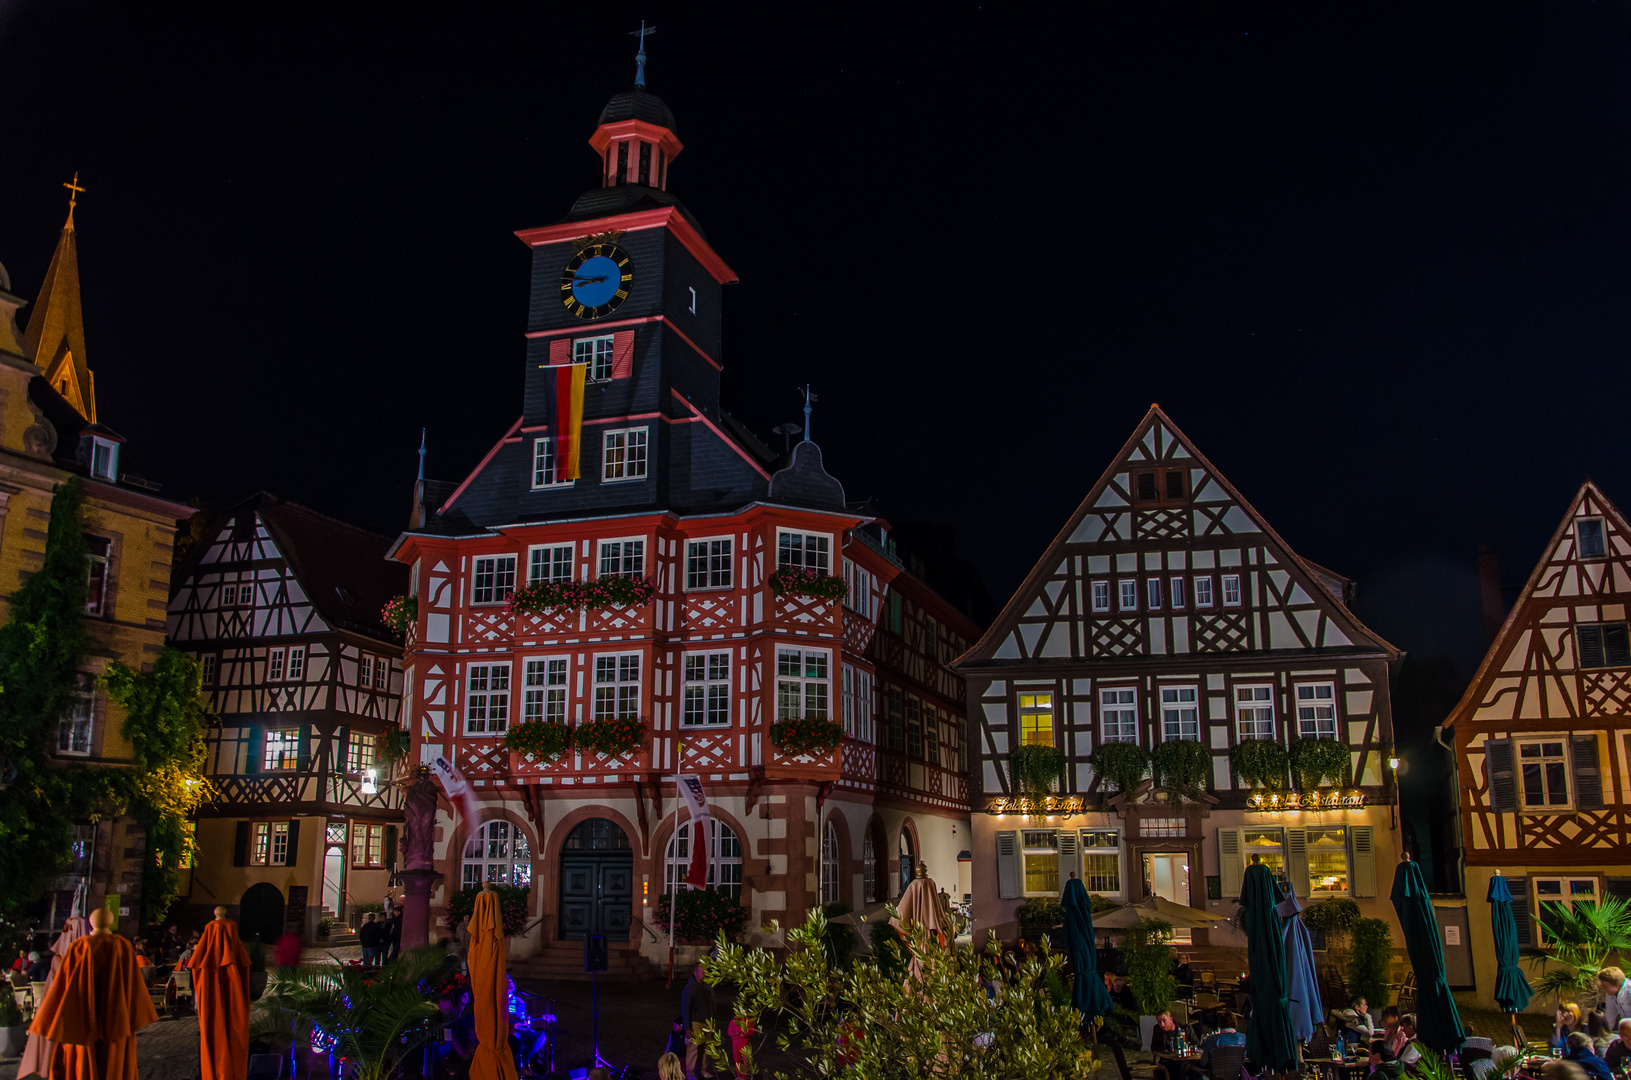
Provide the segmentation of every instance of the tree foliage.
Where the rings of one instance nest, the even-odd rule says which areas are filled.
[[[1540,974],[1531,984],[1536,994],[1552,994],[1561,1002],[1586,995],[1595,988],[1597,972],[1616,956],[1631,956],[1631,902],[1619,899],[1605,899],[1600,903],[1571,905],[1548,900],[1541,903],[1539,920],[1544,928],[1547,948],[1528,950],[1528,961]]]
[[[1099,1064],[1080,1032],[1081,1016],[1067,1004],[1058,1004],[1048,993],[1049,972],[1061,979],[1062,956],[1046,953],[1024,963],[989,999],[983,979],[995,977],[998,943],[992,938],[981,955],[968,946],[946,949],[932,943],[922,927],[910,928],[908,949],[921,962],[919,971],[903,979],[886,973],[873,959],[858,959],[845,970],[832,966],[822,945],[826,933],[825,918],[817,911],[801,926],[788,930],[786,960],[780,962],[770,951],[719,943],[716,956],[702,960],[710,983],[735,985],[735,1014],[761,1030],[771,1019],[776,1047],[799,1064],[799,1071],[757,1070],[753,1045],[745,1051],[744,1070],[776,1080],[794,1076],[841,1076],[858,1080],[934,1077],[938,1080],[1004,1080],[1044,1076],[1086,1080]],[[717,1064],[726,1064],[727,1056],[717,1022],[708,1024],[706,1050]]]
[[[1169,1007],[1177,991],[1177,984],[1173,954],[1170,944],[1172,925],[1166,921],[1152,918],[1143,918],[1128,928],[1121,938],[1120,943],[1129,988],[1137,1002],[1141,1015],[1155,1015]]]
[[[1376,918],[1362,918],[1357,920],[1351,933],[1351,952],[1349,964],[1348,989],[1353,996],[1363,996],[1372,1008],[1378,1010],[1389,1004],[1389,968],[1392,957],[1391,933],[1387,921]]]

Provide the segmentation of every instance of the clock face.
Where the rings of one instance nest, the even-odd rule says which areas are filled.
[[[627,297],[632,286],[633,270],[631,257],[613,243],[597,243],[584,248],[566,264],[561,277],[561,298],[568,311],[580,318],[596,319],[615,311]]]

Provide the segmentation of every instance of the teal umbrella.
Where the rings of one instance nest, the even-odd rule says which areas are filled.
[[[1295,1065],[1297,1041],[1292,1028],[1291,1007],[1288,998],[1288,973],[1282,923],[1276,908],[1285,897],[1270,869],[1261,862],[1255,862],[1245,870],[1240,893],[1240,925],[1247,937],[1247,956],[1254,1010],[1248,1030],[1246,1057],[1259,1071],[1282,1072]]]
[[[1098,972],[1091,904],[1083,883],[1074,877],[1067,882],[1063,894],[1065,948],[1075,975],[1072,991],[1072,1004],[1086,1019],[1107,1016],[1112,1012],[1113,1005]]]
[[[1417,980],[1417,1028],[1419,1040],[1428,1047],[1441,1053],[1453,1053],[1460,1050],[1465,1041],[1465,1032],[1446,980],[1440,932],[1419,867],[1406,856],[1395,870],[1391,899],[1404,934],[1406,948]]]
[[[1519,948],[1515,918],[1511,906],[1513,898],[1503,876],[1497,871],[1490,883],[1487,897],[1490,907],[1497,968],[1493,999],[1508,1014],[1521,1012],[1531,1000],[1532,991],[1519,966]]]

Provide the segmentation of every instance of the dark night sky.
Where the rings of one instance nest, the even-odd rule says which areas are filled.
[[[762,432],[797,415],[796,383],[817,387],[816,437],[852,498],[872,496],[887,517],[947,520],[999,599],[1015,586],[1144,412],[1157,400],[1301,554],[1360,579],[1361,613],[1402,647],[1472,665],[1481,648],[1472,562],[1478,543],[1499,545],[1509,586],[1522,581],[1583,476],[1631,505],[1625,437],[1631,309],[1631,9],[1624,3],[1088,6],[1075,15],[944,5],[919,10],[534,4],[516,11],[268,6],[252,21],[207,7],[0,0],[0,255],[22,297],[35,296],[64,214],[63,182],[78,170],[88,190],[77,215],[89,354],[104,420],[133,440],[128,463],[177,495],[227,503],[261,487],[392,534],[405,522],[420,426],[429,427],[432,476],[461,478],[519,412],[529,254],[512,232],[557,220],[598,174],[587,140],[602,103],[632,80],[632,28],[652,20],[650,86],[674,108],[685,147],[670,180],[743,281],[726,293],[725,404]]]

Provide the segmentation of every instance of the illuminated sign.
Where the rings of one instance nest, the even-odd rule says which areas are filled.
[[[1085,800],[1080,796],[1062,796],[1050,795],[1043,798],[1031,797],[995,797],[988,800],[985,812],[995,814],[1056,814],[1071,815],[1085,813]]]
[[[1248,800],[1248,809],[1269,812],[1307,810],[1359,809],[1366,805],[1365,795],[1359,790],[1320,789],[1316,791],[1299,793],[1254,791]]]

